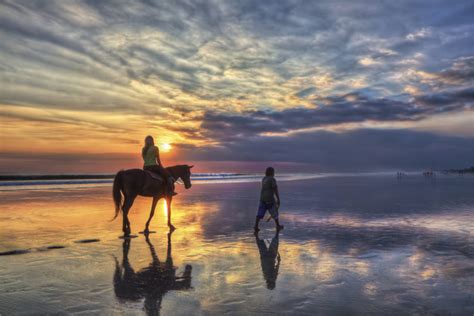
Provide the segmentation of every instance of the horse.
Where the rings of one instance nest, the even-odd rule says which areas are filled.
[[[130,223],[128,219],[128,213],[132,206],[135,199],[138,195],[142,196],[153,197],[150,215],[143,232],[145,235],[149,235],[149,224],[154,215],[155,209],[158,202],[161,198],[165,198],[168,209],[168,226],[171,231],[176,229],[171,223],[171,208],[172,196],[167,194],[167,185],[161,177],[158,178],[148,171],[140,169],[119,170],[114,179],[113,186],[113,198],[115,205],[115,215],[112,220],[116,219],[121,209],[123,217],[123,223],[122,230],[125,237],[129,237],[131,232]],[[169,173],[175,182],[179,179],[183,181],[185,188],[188,189],[192,186],[190,178],[193,166],[185,165],[177,165],[166,168]],[[123,204],[122,201],[122,193],[123,195]]]

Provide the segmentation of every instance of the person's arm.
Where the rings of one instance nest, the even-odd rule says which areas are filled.
[[[165,176],[169,178],[172,177],[170,173],[163,165],[160,159],[159,150],[160,149],[156,146],[155,145],[156,157],[156,161],[158,165],[159,166],[160,166],[161,171],[163,174]]]
[[[279,194],[278,187],[275,179],[274,181],[274,193],[277,198],[277,202],[276,202],[279,206],[281,203],[281,202]]]
[[[155,147],[155,151],[156,161],[158,164],[158,165],[163,166],[160,159],[159,149],[156,145]]]

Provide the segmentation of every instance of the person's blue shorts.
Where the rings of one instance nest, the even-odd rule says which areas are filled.
[[[278,219],[278,211],[276,207],[275,203],[271,202],[270,203],[262,201],[260,201],[258,210],[257,214],[257,218],[262,219],[264,216],[267,210],[274,219]]]

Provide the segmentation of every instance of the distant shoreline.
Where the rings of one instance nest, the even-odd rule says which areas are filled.
[[[90,174],[86,175],[68,174],[64,174],[62,175],[0,175],[0,181],[14,181],[19,180],[17,181],[34,180],[77,180],[98,179],[110,179],[114,178],[115,174]]]
[[[474,174],[474,166],[473,166],[469,168],[459,169],[452,169],[444,170],[444,172],[449,173],[466,174],[464,173]]]
[[[0,182],[13,181],[40,181],[75,180],[113,180],[116,174],[102,174],[97,174],[0,174]],[[223,172],[221,173],[199,173],[193,174],[193,178],[200,180],[202,180],[197,178],[208,177],[216,180],[219,179],[224,179],[230,177],[253,177],[258,176],[257,174],[245,173],[237,173]],[[473,167],[462,169],[449,169],[438,171],[447,174],[474,174],[474,165]],[[392,170],[384,173],[391,174]],[[329,173],[326,175],[335,175],[337,174]],[[336,175],[345,175],[343,173]],[[364,175],[368,173],[360,173]],[[323,174],[318,173],[319,175]],[[350,175],[351,173],[346,174]]]
[[[109,179],[113,179],[115,176],[115,174],[52,174],[48,175],[0,175],[0,181],[31,181],[46,180],[90,180]],[[236,176],[244,176],[249,175],[242,173],[198,173],[194,175],[201,176],[211,176],[215,177]]]

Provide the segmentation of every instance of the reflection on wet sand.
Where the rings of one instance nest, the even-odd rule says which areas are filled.
[[[38,314],[114,314],[135,315],[140,313],[175,315],[272,315],[311,315],[317,313],[324,315],[472,315],[474,311],[474,223],[473,178],[437,180],[437,186],[427,186],[423,179],[404,178],[402,186],[395,178],[378,178],[324,179],[301,182],[281,182],[284,204],[281,215],[286,229],[275,237],[273,223],[263,223],[258,238],[252,235],[252,226],[255,215],[256,184],[200,185],[193,187],[193,191],[176,199],[173,217],[177,229],[169,239],[168,246],[165,208],[154,216],[153,229],[157,231],[147,242],[142,234],[130,241],[117,239],[121,223],[109,221],[111,207],[109,189],[30,192],[22,195],[15,192],[0,194],[0,252],[27,250],[23,255],[0,255],[0,315],[29,314],[33,310]],[[130,219],[140,225],[145,224],[149,214],[149,200],[138,198]],[[65,249],[54,251],[44,251],[48,245],[64,245]],[[100,240],[92,243],[78,242],[92,239]],[[119,260],[114,265],[111,254]]]
[[[177,267],[173,266],[171,239],[172,233],[168,233],[167,251],[166,262],[160,262],[154,247],[147,236],[146,241],[149,247],[152,260],[148,267],[144,268],[137,272],[135,271],[130,263],[128,256],[130,249],[131,239],[125,239],[123,243],[123,254],[121,266],[116,258],[115,262],[114,285],[115,294],[120,302],[133,301],[137,301],[144,298],[144,309],[148,315],[158,315],[160,310],[163,297],[169,290],[173,291],[187,290],[191,288],[191,281],[192,265],[186,265],[185,270],[181,276],[176,276]]]
[[[277,232],[272,239],[268,247],[267,246],[264,239],[259,238],[258,234],[256,234],[256,242],[260,255],[261,266],[264,279],[265,279],[267,288],[272,291],[276,286],[276,282],[278,275],[281,259],[278,249],[279,247],[279,235]]]

